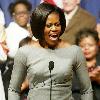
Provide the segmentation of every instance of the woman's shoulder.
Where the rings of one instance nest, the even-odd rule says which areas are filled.
[[[61,45],[61,48],[65,48],[74,49],[75,50],[76,48],[76,50],[80,49],[80,47],[74,44],[71,44],[65,41],[62,41],[60,45]]]
[[[28,53],[26,52],[30,53],[29,52],[31,53],[31,51],[33,51],[37,50],[38,47],[39,49],[38,42],[33,40],[29,43],[24,45],[18,49],[19,52]]]
[[[18,50],[23,52],[26,51],[30,51],[28,50],[32,49],[33,46],[32,46],[28,44],[27,44],[23,46],[18,49]]]
[[[23,55],[24,54],[25,55],[31,53],[32,49],[32,46],[31,46],[27,44],[23,46],[18,49],[17,54],[21,53],[19,54]]]

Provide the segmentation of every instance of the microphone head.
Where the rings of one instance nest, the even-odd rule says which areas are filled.
[[[54,62],[52,61],[50,61],[49,64],[49,69],[50,71],[53,70],[54,66]]]

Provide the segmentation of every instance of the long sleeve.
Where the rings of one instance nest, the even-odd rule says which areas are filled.
[[[0,61],[1,63],[6,61],[7,59],[7,55],[4,50],[3,45],[5,46],[5,43],[4,45],[6,37],[5,30],[3,25],[0,25]]]
[[[83,54],[81,50],[81,48],[77,51],[77,55],[75,59],[76,59],[76,65],[74,65],[78,67],[75,67],[75,71],[80,83],[81,89],[80,93],[81,91],[81,100],[93,100],[93,95],[92,90],[93,92],[90,79],[88,73],[86,65],[86,61]]]
[[[5,19],[3,11],[2,11],[0,7],[0,24],[5,25]]]
[[[11,78],[11,79],[8,91],[8,100],[20,100],[20,95],[22,82],[24,81],[26,74],[27,69],[26,64],[26,59],[25,55],[21,52],[19,51],[21,50],[19,50],[16,55],[14,59],[14,64],[12,73]]]

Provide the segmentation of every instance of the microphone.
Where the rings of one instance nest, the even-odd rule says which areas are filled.
[[[51,73],[51,69],[52,71],[54,67],[54,62],[52,61],[50,61],[49,64],[49,69]]]
[[[51,69],[52,71],[54,67],[54,63],[55,62],[51,61],[50,60],[49,64],[48,68],[49,66],[50,76],[51,81],[50,84],[51,82],[50,87],[50,100],[51,100],[52,94],[52,82],[51,73]]]

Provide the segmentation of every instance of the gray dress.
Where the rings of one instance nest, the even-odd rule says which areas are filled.
[[[20,88],[22,83],[25,78],[26,74],[29,81],[29,87],[28,100],[50,100],[50,90],[51,80],[52,78],[52,88],[51,100],[74,100],[72,96],[72,90],[71,92],[72,85],[73,71],[75,71],[78,76],[81,86],[81,96],[82,100],[93,100],[92,97],[92,89],[90,80],[88,74],[87,70],[86,65],[85,59],[81,50],[78,46],[73,45],[69,47],[61,48],[53,50],[51,49],[37,48],[33,46],[28,46],[28,45],[19,49],[15,57],[14,62],[14,66],[11,78],[10,85],[8,91],[9,92],[8,96],[8,100],[20,100]],[[54,63],[54,67],[52,71],[51,70],[51,79],[50,77],[50,72],[48,67],[50,61],[53,61]]]

